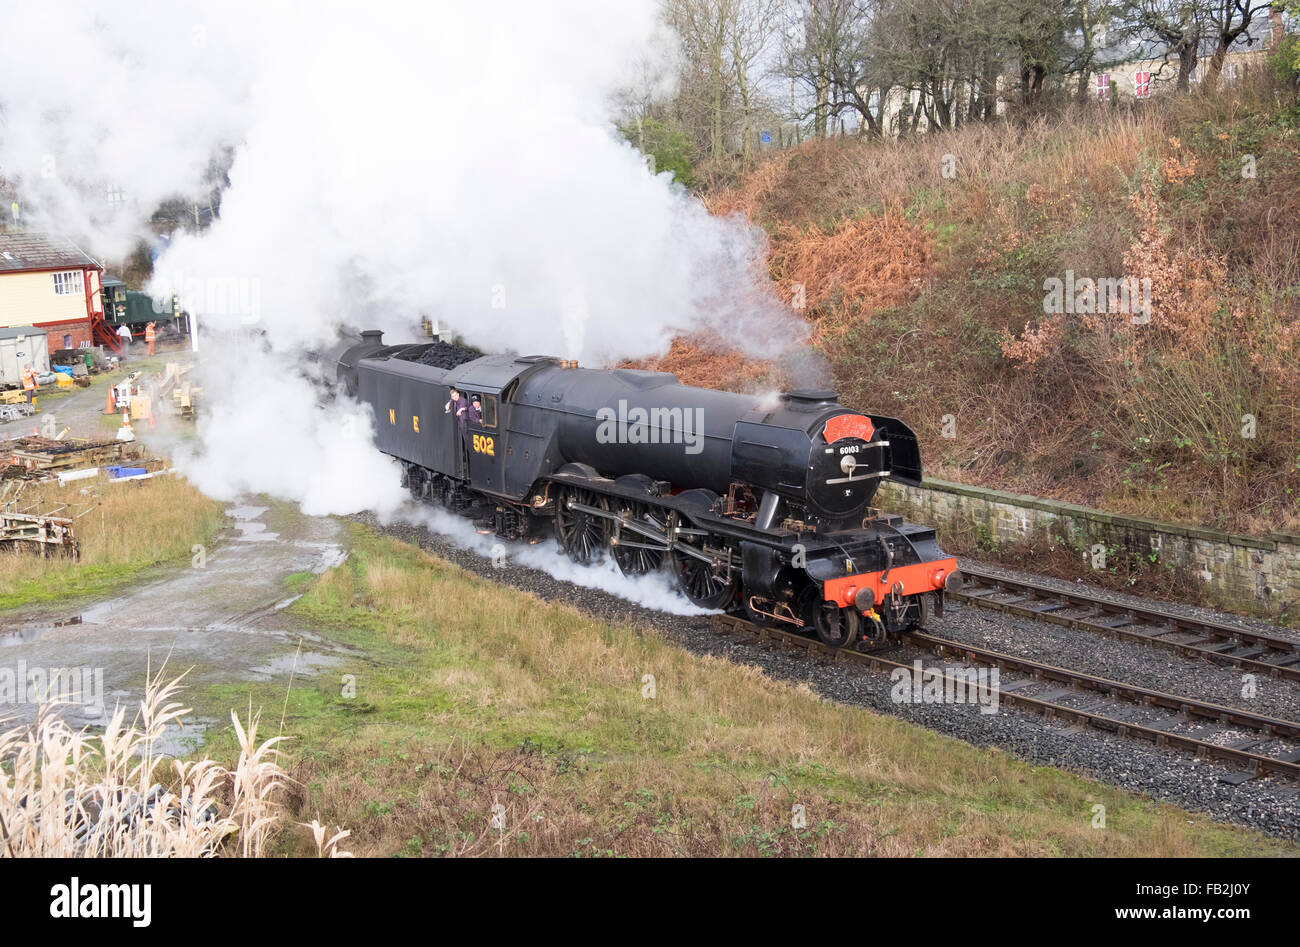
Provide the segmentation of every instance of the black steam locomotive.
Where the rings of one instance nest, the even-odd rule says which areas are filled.
[[[527,540],[553,532],[562,550],[577,563],[592,562],[608,552],[626,575],[670,568],[688,599],[704,608],[743,611],[751,620],[814,631],[829,646],[868,643],[924,623],[932,605],[942,609],[942,591],[960,583],[956,561],[940,551],[933,529],[879,513],[869,505],[883,477],[915,485],[922,479],[918,447],[913,431],[896,419],[848,411],[831,391],[792,391],[770,399],[684,386],[671,374],[632,370],[591,370],[551,357],[486,356],[445,368],[430,364],[431,344],[384,346],[380,331],[367,331],[337,358],[342,389],[373,409],[379,449],[397,459],[412,495],[476,517],[505,539]],[[465,404],[474,395],[478,403],[463,431],[449,406]],[[453,388],[466,401],[452,402]]]

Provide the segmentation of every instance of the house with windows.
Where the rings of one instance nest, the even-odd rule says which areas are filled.
[[[104,343],[116,348],[116,339],[104,323],[101,281],[104,267],[67,237],[48,233],[0,233],[0,329],[31,328],[47,335],[49,351],[82,348]]]
[[[1093,28],[1092,37],[1095,54],[1095,71],[1090,75],[1096,100],[1103,103],[1127,99],[1145,99],[1177,88],[1179,61],[1175,52],[1155,41],[1129,35],[1114,36],[1104,21]],[[1227,85],[1245,77],[1249,71],[1267,69],[1267,57],[1287,33],[1295,30],[1295,22],[1289,22],[1280,8],[1274,7],[1267,18],[1257,17],[1226,53],[1220,69],[1219,83]],[[1188,77],[1189,88],[1195,89],[1209,70],[1217,45],[1217,37],[1207,30],[1201,37],[1196,53],[1196,61]],[[1081,78],[1077,73],[1067,79],[1073,87]]]
[[[1092,70],[1085,76],[1075,72],[1064,77],[1064,88],[1073,96],[1083,81],[1087,96],[1102,104],[1151,98],[1177,89],[1179,61],[1175,52],[1158,40],[1114,28],[1102,21],[1089,30],[1093,55]],[[1020,93],[1020,76],[1013,70],[999,74],[988,91],[956,78],[943,82],[938,90],[898,87],[887,89],[880,113],[883,132],[889,137],[930,130],[933,124],[948,126],[955,118],[981,114],[1004,115]],[[1257,17],[1224,56],[1219,77],[1220,84],[1228,86],[1253,72],[1266,69],[1268,55],[1286,35],[1298,29],[1297,17],[1284,15],[1280,7],[1272,8],[1268,17]],[[1207,32],[1196,49],[1196,61],[1188,78],[1189,88],[1195,89],[1209,70],[1218,39]],[[1082,51],[1084,34],[1078,33],[1066,40],[1076,55]],[[861,94],[868,97],[874,111],[880,104],[879,92],[862,87]]]

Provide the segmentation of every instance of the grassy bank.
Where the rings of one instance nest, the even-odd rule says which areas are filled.
[[[847,403],[903,418],[919,433],[928,469],[936,476],[1156,518],[1251,532],[1300,526],[1300,266],[1300,108],[1293,94],[1256,77],[1208,95],[1172,96],[1131,108],[1080,107],[1034,121],[980,125],[900,141],[834,140],[782,151],[728,188],[706,195],[712,212],[745,214],[770,236],[768,267],[776,291],[804,315]],[[736,371],[722,354],[711,364],[685,343],[656,365],[723,387],[761,374],[761,368]],[[1127,305],[1089,283],[1132,277],[1141,291]]]
[[[605,625],[568,608],[484,581],[416,549],[353,524],[351,558],[312,584],[293,610],[332,640],[358,649],[342,666],[293,684],[229,684],[190,694],[196,708],[220,718],[232,707],[264,707],[269,736],[283,711],[290,774],[299,782],[289,816],[343,825],[354,831],[347,846],[357,854],[411,856],[485,854],[573,856],[674,855],[1216,855],[1294,852],[1287,846],[1048,768],[1033,767],[890,719],[823,701],[806,688],[774,682],[755,669],[692,655],[640,628]],[[272,843],[285,854],[315,851],[304,831],[289,828]],[[204,752],[224,759],[233,749],[234,734],[211,730]],[[1106,829],[1091,827],[1097,804],[1106,806]]]
[[[0,610],[91,595],[104,594],[124,586],[149,567],[192,558],[194,545],[210,545],[224,521],[223,504],[206,497],[182,478],[169,476],[113,485],[103,479],[73,482],[63,487],[53,484],[31,484],[22,492],[19,509],[43,513],[66,507],[56,515],[77,517],[73,529],[81,550],[79,560],[62,557],[43,558],[29,549],[0,550]]]

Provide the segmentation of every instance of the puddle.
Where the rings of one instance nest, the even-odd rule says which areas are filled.
[[[249,668],[247,673],[255,678],[268,678],[279,675],[315,676],[321,668],[333,667],[344,663],[342,658],[317,652],[295,652],[275,657],[262,666]]]
[[[245,505],[239,505],[227,508],[225,512],[234,519],[244,521],[257,519],[270,508],[270,507]]]
[[[0,647],[20,645],[35,641],[43,634],[46,629],[37,625],[27,625],[21,628],[6,631],[0,635]]]
[[[311,570],[316,574],[322,574],[330,569],[343,564],[348,557],[348,553],[344,550],[338,547],[332,547],[323,555],[321,561]]]
[[[187,756],[201,748],[207,731],[219,721],[209,718],[194,718],[186,721],[183,728],[173,724],[167,724],[154,747],[156,754],[179,758]]]
[[[144,671],[165,661],[170,669],[194,668],[187,682],[194,687],[216,682],[285,680],[327,674],[348,657],[329,642],[300,632],[284,611],[300,597],[284,585],[288,576],[324,572],[347,560],[338,520],[287,513],[277,534],[258,519],[271,508],[244,502],[225,508],[238,532],[211,548],[199,564],[183,562],[159,571],[73,613],[68,608],[15,613],[0,631],[0,651],[7,662],[22,660],[32,667],[87,666],[103,670],[104,716],[87,713],[79,706],[66,707],[65,719],[75,727],[103,728],[118,702],[133,716]],[[159,748],[164,752],[184,754],[201,745],[210,721],[187,722],[184,730],[170,729]],[[20,721],[34,719],[36,708],[25,704],[0,708],[0,717],[12,709]]]
[[[234,527],[242,533],[234,541],[241,542],[265,542],[279,539],[279,534],[267,530],[265,524],[254,522],[236,522]]]
[[[279,534],[268,530],[266,524],[257,521],[267,511],[268,507],[245,505],[237,505],[226,509],[226,513],[235,520],[234,528],[241,533],[235,540],[239,542],[267,542],[279,539]]]

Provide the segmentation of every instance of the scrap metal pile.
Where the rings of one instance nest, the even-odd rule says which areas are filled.
[[[118,463],[126,457],[127,444],[117,441],[90,441],[79,439],[58,439],[29,434],[6,442],[0,450],[0,479],[50,479],[61,472],[80,468],[104,466],[110,463]]]

